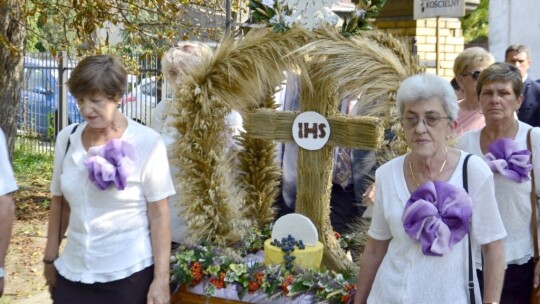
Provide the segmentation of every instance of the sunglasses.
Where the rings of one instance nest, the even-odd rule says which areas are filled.
[[[478,81],[479,76],[481,73],[481,71],[475,71],[473,72],[462,74],[463,77],[470,75],[471,75],[472,79],[476,81],[477,79]]]

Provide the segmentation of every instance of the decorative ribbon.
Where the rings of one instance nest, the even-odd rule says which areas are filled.
[[[89,149],[88,154],[89,158],[84,163],[88,170],[90,179],[96,186],[102,190],[106,189],[113,184],[118,190],[124,190],[126,186],[127,177],[134,171],[137,159],[135,151],[131,145],[127,142],[119,139],[114,139],[109,141],[103,147],[93,147]]]
[[[445,182],[436,181],[434,183],[430,181],[417,188],[406,203],[402,219],[404,228],[407,234],[413,239],[421,243],[422,251],[425,255],[436,256],[441,256],[452,251],[453,246],[459,242],[466,236],[469,231],[470,221],[472,214],[472,199],[464,189],[457,187]]]
[[[530,158],[531,153],[527,150],[517,150],[517,143],[513,140],[509,138],[500,138],[488,146],[488,153],[483,157],[493,172],[498,172],[507,178],[519,183],[529,180],[529,174],[532,169]]]

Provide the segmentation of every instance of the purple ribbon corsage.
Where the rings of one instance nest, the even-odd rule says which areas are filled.
[[[107,189],[112,183],[118,190],[124,190],[126,186],[127,177],[134,171],[137,159],[134,148],[127,142],[119,139],[115,139],[108,141],[103,147],[93,147],[89,149],[88,154],[89,158],[84,163],[89,172],[89,178],[96,186],[102,190]]]
[[[453,246],[459,242],[468,234],[469,230],[470,221],[472,214],[472,199],[464,189],[452,185],[446,182],[430,181],[417,188],[406,203],[402,219],[405,232],[413,239],[421,243],[423,254],[431,256],[442,256],[452,250]]]
[[[483,157],[493,172],[497,172],[514,181],[520,183],[529,180],[529,173],[532,169],[530,158],[531,153],[527,150],[517,150],[517,143],[513,140],[509,138],[502,138],[497,140],[488,146],[488,153]]]

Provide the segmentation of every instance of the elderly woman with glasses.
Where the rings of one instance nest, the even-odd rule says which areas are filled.
[[[511,65],[503,63],[495,63],[481,73],[477,83],[477,91],[486,126],[481,129],[467,132],[458,138],[458,147],[473,154],[483,157],[486,162],[494,173],[495,191],[499,210],[508,235],[503,241],[505,250],[505,261],[507,265],[501,303],[529,303],[529,299],[533,285],[534,266],[533,255],[533,238],[531,226],[532,207],[530,194],[532,190],[530,174],[531,169],[540,170],[540,155],[536,155],[540,147],[540,131],[537,127],[531,131],[533,161],[532,165],[530,157],[531,153],[527,146],[528,133],[533,127],[516,119],[515,113],[519,108],[523,100],[523,83],[518,69]],[[482,265],[478,264],[478,269],[482,269]],[[536,187],[540,184],[537,179]]]
[[[386,163],[376,171],[376,191],[372,221],[368,233],[368,239],[361,260],[355,303],[471,303],[471,297],[480,304],[480,289],[473,270],[469,265],[474,265],[473,257],[469,258],[471,252],[480,246],[485,262],[485,277],[484,302],[495,302],[499,300],[504,272],[504,256],[501,239],[505,237],[506,233],[499,214],[494,193],[493,174],[483,160],[475,155],[466,159],[467,153],[448,147],[445,139],[455,127],[458,108],[456,96],[449,82],[435,75],[422,74],[410,77],[403,82],[397,93],[396,106],[409,152]],[[467,176],[468,193],[464,188],[464,172]],[[469,283],[469,275],[473,278],[474,286]]]
[[[493,56],[483,48],[479,47],[472,47],[466,49],[457,56],[454,62],[453,70],[458,84],[464,98],[459,103],[459,109],[457,117],[457,126],[454,132],[459,135],[469,130],[481,128],[485,125],[484,118],[481,112],[476,92],[476,82],[480,73],[486,68],[494,62]]]

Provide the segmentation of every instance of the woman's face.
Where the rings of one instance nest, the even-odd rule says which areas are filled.
[[[475,96],[477,95],[476,91],[476,87],[477,81],[479,74],[487,67],[483,66],[477,66],[472,69],[467,71],[465,71],[460,75],[457,76],[456,80],[457,80],[460,87],[464,92],[466,97],[467,96]]]
[[[442,102],[437,97],[405,104],[401,122],[404,131],[406,142],[413,153],[423,157],[432,157],[445,146],[446,138],[450,130],[455,127],[455,122],[451,122],[443,108]]]
[[[111,125],[113,121],[115,115],[118,110],[118,101],[107,97],[103,94],[97,94],[85,96],[77,99],[77,104],[79,108],[81,114],[85,120],[91,128],[105,128]]]
[[[489,83],[483,85],[479,97],[480,105],[487,125],[506,119],[515,119],[514,115],[515,111],[520,108],[523,98],[522,96],[516,96],[513,89],[512,84],[510,81],[505,82],[497,81]]]

